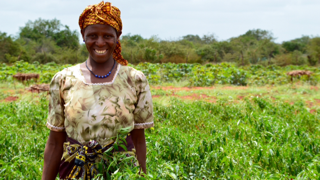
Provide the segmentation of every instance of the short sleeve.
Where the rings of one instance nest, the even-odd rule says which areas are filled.
[[[149,128],[154,126],[153,106],[152,102],[152,98],[149,85],[147,80],[145,76],[141,71],[137,71],[136,75],[135,76],[135,83],[137,95],[137,101],[136,106],[134,112],[134,129],[144,129]]]
[[[64,122],[64,102],[62,96],[61,90],[62,78],[62,74],[63,73],[59,72],[52,78],[50,85],[49,94],[50,94],[49,103],[49,112],[47,120],[47,126],[50,130],[59,132],[64,131],[65,131]]]

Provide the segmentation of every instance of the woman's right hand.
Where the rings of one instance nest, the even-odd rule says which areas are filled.
[[[44,165],[43,169],[42,180],[55,180],[58,173],[62,155],[63,153],[63,145],[66,140],[67,137],[66,132],[60,132],[50,131],[50,134],[48,140],[46,144],[44,155]]]

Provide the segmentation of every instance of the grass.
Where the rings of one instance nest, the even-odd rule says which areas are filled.
[[[316,100],[320,98],[315,87],[297,84],[293,86],[287,85],[280,86],[252,87],[241,89],[235,86],[219,86],[209,89],[189,89],[181,91],[158,89],[151,87],[154,98],[155,127],[146,130],[146,138],[148,150],[147,158],[148,172],[147,179],[291,179],[320,179],[320,110]],[[11,91],[13,84],[6,85],[0,84],[0,90],[8,96],[19,96],[18,101],[10,102],[0,102],[0,179],[40,179],[43,162],[43,152],[49,131],[45,126],[47,111],[47,93],[37,94],[21,93],[24,87],[16,84],[17,89]],[[136,178],[137,169],[122,169],[113,175],[114,179],[132,179]],[[184,100],[183,96],[190,96],[194,94],[199,95],[199,99],[194,100],[190,99]],[[310,106],[307,101],[313,102],[312,108],[316,110],[310,114]],[[215,98],[215,103],[205,102],[209,98]],[[171,98],[172,92],[176,95]]]

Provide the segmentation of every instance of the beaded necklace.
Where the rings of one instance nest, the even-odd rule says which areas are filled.
[[[101,76],[98,75],[92,72],[94,71],[90,70],[87,64],[87,60],[85,63],[86,63],[86,66],[89,71],[97,78],[108,78],[106,77],[110,76],[111,73],[114,68],[116,63],[115,62],[114,60],[114,64],[112,68],[107,75]]]

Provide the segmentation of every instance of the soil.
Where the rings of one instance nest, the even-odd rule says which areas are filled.
[[[317,111],[315,109],[311,109],[310,112],[311,113],[315,113]]]
[[[37,84],[33,85],[28,88],[26,88],[26,90],[34,93],[34,92],[38,93],[43,92],[49,92],[50,85],[48,84]]]
[[[12,102],[17,100],[19,98],[15,96],[10,96],[4,99],[5,102]]]
[[[238,99],[242,100],[242,98],[243,100],[245,96],[238,96]]]
[[[186,91],[203,90],[211,90],[216,88],[214,87],[177,87],[169,86],[165,87],[159,86],[155,86],[153,87],[152,88],[152,89],[156,89],[156,90],[160,89],[165,90],[182,91]],[[226,87],[222,87],[222,89],[229,90],[243,90],[249,88],[246,86],[224,86]]]
[[[208,95],[202,94],[194,94],[183,96],[174,94],[174,92],[170,95],[164,95],[166,96],[175,97],[185,100],[203,100],[209,102],[215,103],[217,99],[215,98],[217,97],[206,96]],[[152,98],[160,98],[164,96],[157,95],[153,95]]]
[[[159,86],[155,86],[150,89],[160,90],[158,89],[166,90],[181,91],[187,91],[202,90],[206,90],[215,89],[215,87],[177,87],[169,86],[165,87]]]
[[[221,89],[228,90],[244,90],[249,88],[246,86],[226,86]]]
[[[182,91],[191,92],[189,91],[200,90],[212,90],[216,88],[214,87],[180,87],[166,86],[168,87],[154,86],[156,87],[151,87],[151,89],[161,89],[165,91],[171,91],[172,94],[168,95],[153,95],[152,97],[156,99],[156,98],[160,98],[166,96],[176,97],[181,99],[184,100],[203,100],[208,102],[215,103],[217,100],[217,98],[213,96],[209,96],[205,94],[194,94],[182,96],[183,95],[177,95],[176,92]],[[224,86],[226,87],[222,87],[222,89],[229,90],[244,90],[250,87],[246,86],[238,86],[240,87],[234,86]],[[314,102],[309,101],[305,101],[306,105],[310,108],[317,106],[320,106],[320,99],[314,99]],[[238,103],[246,97],[246,95],[239,95],[236,100],[233,101],[233,103]],[[312,85],[311,89],[316,90],[318,90],[318,87]],[[269,98],[273,100],[274,101],[278,99],[272,96]],[[258,97],[261,97],[261,94],[256,94],[252,96]],[[293,103],[295,102],[285,101],[291,105],[295,104]],[[317,111],[313,109],[309,111],[315,113]]]
[[[316,86],[311,86],[310,90],[311,89],[312,90],[316,90],[316,91],[320,89]]]

